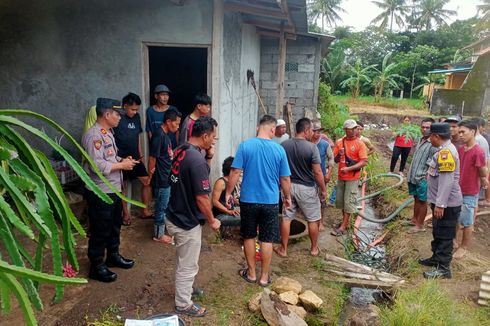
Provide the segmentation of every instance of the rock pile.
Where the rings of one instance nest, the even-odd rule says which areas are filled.
[[[263,292],[257,294],[250,299],[248,305],[249,309],[254,312],[260,312],[269,325],[274,326],[308,326],[304,320],[308,311],[313,312],[320,308],[323,302],[313,291],[309,290],[302,291],[303,287],[298,281],[287,277],[279,277],[271,286],[271,290],[265,288]]]

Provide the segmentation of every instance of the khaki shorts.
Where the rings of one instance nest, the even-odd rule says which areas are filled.
[[[303,214],[306,221],[309,222],[313,222],[317,221],[321,219],[321,206],[318,191],[316,187],[309,187],[304,185],[292,183],[291,186],[291,190],[292,206],[285,210],[283,218],[290,220],[294,218],[298,209],[299,208]]]
[[[349,181],[337,180],[336,204],[336,208],[341,209],[346,213],[352,214],[357,212],[357,204],[359,184],[358,180]]]

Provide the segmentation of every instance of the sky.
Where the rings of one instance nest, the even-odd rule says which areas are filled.
[[[341,14],[342,22],[338,22],[338,26],[353,26],[356,31],[362,30],[369,25],[374,18],[381,13],[381,10],[369,0],[342,0],[342,7],[347,12]],[[481,4],[482,1],[478,0],[451,0],[445,9],[454,10],[458,12],[458,15],[453,17],[449,23],[458,19],[463,20],[475,16],[476,12],[477,12],[476,5]]]

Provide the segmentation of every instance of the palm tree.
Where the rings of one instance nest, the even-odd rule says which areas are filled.
[[[480,14],[480,18],[481,20],[479,24],[478,24],[482,29],[486,29],[490,28],[490,0],[482,0],[483,3],[477,6],[478,13]]]
[[[374,24],[381,22],[379,27],[384,30],[390,20],[390,33],[393,29],[393,22],[396,21],[396,24],[400,27],[404,27],[404,19],[408,14],[410,10],[410,7],[406,5],[406,0],[383,0],[379,1],[370,1],[378,7],[384,11],[373,19],[371,23]]]
[[[405,78],[394,72],[398,67],[400,63],[395,63],[393,62],[388,64],[389,60],[391,57],[391,53],[388,53],[384,58],[382,63],[381,70],[374,69],[379,73],[374,79],[375,93],[375,101],[379,101],[380,97],[383,96],[385,89],[389,88],[398,89],[399,87],[398,83],[397,83],[396,79],[401,79]]]
[[[322,32],[325,32],[325,23],[331,27],[336,26],[336,22],[342,20],[339,14],[346,11],[340,7],[342,0],[308,0],[308,15],[312,22],[316,22],[320,17],[321,21],[321,28]]]
[[[351,90],[353,98],[357,98],[360,94],[360,90],[363,83],[370,83],[371,79],[368,75],[370,71],[374,69],[376,65],[371,65],[363,67],[361,59],[357,59],[356,63],[354,65],[348,64],[347,66],[349,77],[341,82],[340,87],[349,87]]]
[[[444,6],[446,6],[450,0],[420,0],[415,6],[414,16],[415,20],[415,24],[420,28],[424,28],[429,31],[433,26],[433,22],[437,26],[447,25],[446,21],[452,16],[456,15],[458,13],[456,11],[444,9]]]

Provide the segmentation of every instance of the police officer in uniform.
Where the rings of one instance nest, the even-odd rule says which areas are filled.
[[[112,200],[113,204],[107,204],[87,188],[84,195],[88,203],[88,210],[90,230],[88,245],[88,257],[90,261],[90,268],[89,277],[102,282],[111,282],[116,280],[117,274],[111,271],[107,267],[116,267],[128,269],[134,265],[134,261],[123,257],[119,254],[120,230],[122,223],[122,206],[121,199],[107,187],[107,186],[94,172],[86,162],[85,168],[92,179]],[[96,105],[97,122],[83,135],[82,145],[102,173],[117,190],[121,191],[122,183],[122,170],[131,170],[137,162],[130,157],[123,159],[117,156],[117,149],[111,129],[117,126],[121,118],[116,109],[120,108],[120,101],[104,98],[98,98]],[[108,254],[104,262],[106,250]]]
[[[432,158],[429,158],[428,164],[429,166],[427,180],[428,187],[427,194],[427,199],[431,206],[433,217],[433,240],[431,244],[433,254],[430,258],[419,260],[422,265],[435,267],[434,269],[423,273],[425,278],[451,278],[450,263],[452,258],[453,244],[453,240],[456,235],[456,227],[461,209],[462,201],[462,195],[459,183],[460,165],[458,153],[456,148],[451,142],[450,131],[450,127],[448,123],[433,123],[430,128],[430,141],[437,151]]]

